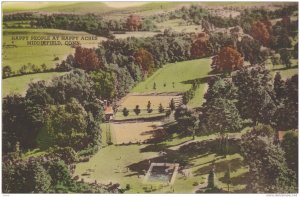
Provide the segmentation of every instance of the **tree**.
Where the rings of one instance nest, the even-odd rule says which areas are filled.
[[[288,32],[282,32],[279,36],[277,40],[277,44],[276,48],[280,50],[280,49],[285,48],[291,48],[292,46],[292,44],[291,39],[290,39],[288,34],[286,33]]]
[[[216,98],[209,102],[205,103],[203,108],[204,108],[201,116],[202,124],[204,124],[208,131],[213,132],[219,132],[223,134],[227,132],[234,132],[239,131],[242,127],[242,120],[233,100],[224,99],[220,98]]]
[[[137,50],[133,55],[135,63],[140,66],[141,71],[142,70],[144,78],[147,78],[147,76],[152,74],[154,70],[155,66],[154,64],[154,60],[152,54],[146,50],[141,48],[142,49]]]
[[[43,167],[43,166],[39,164],[35,164],[37,165],[34,165],[33,172],[34,183],[34,188],[33,192],[36,193],[47,193],[47,192],[51,185],[51,181],[52,181],[51,177]]]
[[[283,139],[281,143],[281,146],[285,153],[285,156],[288,167],[293,170],[297,175],[298,173],[298,133],[295,131],[289,131],[284,134]]]
[[[171,111],[174,111],[176,107],[175,104],[174,99],[172,98],[169,104],[169,107]]]
[[[264,61],[264,60],[268,58],[264,56],[260,49],[261,49],[261,44],[256,40],[248,36],[244,36],[241,41],[237,43],[238,50],[242,55],[243,56],[245,61],[249,61],[252,65],[258,64]]]
[[[266,25],[262,22],[259,21],[252,24],[250,33],[253,38],[261,42],[264,46],[268,46],[270,42],[270,34]]]
[[[206,32],[204,33],[209,34],[213,29],[214,31],[214,27],[210,22],[209,24],[208,20],[203,19],[201,24],[203,32]]]
[[[127,19],[127,29],[130,31],[138,31],[139,28],[141,24],[141,20],[140,16],[136,15],[130,15]]]
[[[230,100],[235,100],[237,96],[237,89],[230,80],[224,79],[219,78],[221,77],[215,77],[208,81],[208,89],[204,96],[205,100],[208,102],[212,101],[217,98],[222,98]]]
[[[44,129],[40,133],[37,139],[37,143],[40,148],[47,148],[50,146],[57,145],[61,147],[72,147],[76,151],[85,147],[89,144],[84,143],[88,137],[87,132],[88,123],[87,120],[88,114],[83,107],[76,98],[72,98],[70,102],[65,105],[55,106],[51,106],[48,112],[46,124]]]
[[[140,114],[141,110],[140,111],[139,105],[136,105],[135,109],[134,110],[134,111],[137,116]]]
[[[278,107],[274,116],[274,122],[275,122],[278,129],[283,130],[287,130],[294,129],[298,128],[298,75],[294,75],[294,76],[286,80],[285,85],[285,92],[282,104]]]
[[[94,83],[93,89],[94,89],[97,96],[98,97],[103,98],[101,99],[111,100],[115,97],[117,93],[116,88],[115,76],[114,76],[113,72],[98,70],[100,71],[93,71],[89,73],[89,75]]]
[[[161,103],[160,102],[159,107],[158,109],[159,113],[163,113],[165,111]]]
[[[280,52],[280,58],[283,64],[288,68],[290,68],[292,63],[291,63],[290,59],[292,58],[291,52],[287,49],[282,49],[278,52]]]
[[[263,192],[272,193],[276,192],[281,193],[292,193],[296,191],[297,186],[297,182],[295,174],[290,170],[288,169],[287,164],[284,157],[284,152],[278,144],[274,143],[275,136],[270,134],[268,135],[260,135],[256,128],[253,128],[257,131],[252,131],[247,133],[242,136],[241,143],[241,152],[244,158],[244,160],[249,166],[250,183],[247,185],[247,189],[251,192],[256,192],[260,193]]]
[[[294,46],[293,57],[296,59],[298,59],[298,41]]]
[[[51,176],[52,180],[52,185],[57,185],[59,184],[66,185],[70,184],[71,180],[71,173],[68,167],[63,160],[60,160],[56,161],[49,161],[46,163],[46,167],[50,176]]]
[[[180,133],[185,133],[189,134],[194,133],[195,126],[194,128],[194,126],[196,121],[196,117],[194,115],[194,111],[190,109],[188,109],[188,107],[184,105],[178,107],[175,112],[174,116],[176,121],[177,121],[177,126]]]
[[[214,170],[215,166],[213,166],[209,173],[208,178],[208,183],[207,187],[211,189],[215,188],[216,187],[215,184],[215,168]]]
[[[127,117],[129,115],[129,111],[125,106],[122,111],[124,116]]]
[[[237,88],[237,101],[236,105],[242,118],[252,120],[255,125],[259,122],[268,124],[271,123],[274,114],[276,110],[275,95],[272,85],[272,77],[269,71],[263,66],[254,66],[256,67],[244,68],[236,72],[232,79],[233,83]]]
[[[271,58],[272,65],[273,63],[273,69],[277,64],[278,66],[281,62],[280,61],[280,55],[278,54],[272,54],[270,60]]]
[[[153,109],[151,109],[151,102],[149,100],[147,106],[147,111],[148,113],[152,113]]]
[[[280,101],[285,97],[285,83],[282,79],[280,73],[281,72],[276,72],[276,74],[274,80],[274,90],[277,100]]]
[[[4,66],[2,70],[3,74],[3,78],[5,78],[10,77],[12,72],[11,67],[7,65],[8,66]]]
[[[224,177],[224,180],[227,184],[227,189],[229,193],[229,188],[230,190],[229,186],[231,183],[231,177],[230,173],[231,173],[230,165],[228,162],[227,167]]]
[[[200,58],[205,57],[211,54],[211,47],[209,41],[209,36],[204,33],[200,33],[196,39],[193,43],[191,49],[191,56],[194,58]]]
[[[95,50],[87,48],[83,48],[79,46],[80,47],[76,47],[75,52],[75,58],[74,56],[75,64],[80,68],[89,71],[96,70],[104,66],[103,65],[103,64],[96,54]]]
[[[219,53],[213,58],[212,66],[213,70],[227,72],[225,73],[230,73],[235,70],[240,69],[243,65],[243,59],[240,53],[236,50],[232,48],[228,47],[223,47]]]

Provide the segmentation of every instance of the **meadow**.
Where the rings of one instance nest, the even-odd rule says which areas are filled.
[[[81,32],[52,29],[20,29],[3,29],[3,66],[10,65],[13,71],[17,71],[20,67],[29,63],[34,64],[37,66],[44,64],[49,68],[54,68],[56,64],[60,62],[65,59],[69,55],[74,53],[74,48],[63,43],[66,42],[62,40],[62,36],[79,36],[77,37],[86,36],[90,36],[92,35],[85,32]],[[13,36],[59,36],[59,39],[64,45],[56,46],[57,45],[47,46],[27,45],[27,40],[13,40]],[[93,48],[98,46],[99,42],[106,39],[102,37],[97,37],[97,40],[87,41],[85,40],[80,42],[83,47]]]
[[[51,72],[49,73],[44,73],[32,74],[15,77],[13,77],[5,79],[2,80],[2,97],[4,97],[8,95],[9,94],[15,93],[20,94],[24,96],[26,93],[27,88],[29,83],[38,81],[39,80],[43,80],[47,81],[50,80],[55,77],[58,76],[65,74],[66,73],[58,72]]]

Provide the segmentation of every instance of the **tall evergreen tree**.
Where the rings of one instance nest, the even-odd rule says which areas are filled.
[[[276,109],[275,101],[275,97],[272,85],[272,77],[267,69],[263,66],[255,66],[257,67],[245,68],[240,70],[236,72],[234,76],[232,77],[233,83],[238,89],[237,94],[237,107],[240,113],[242,118],[247,119],[251,119],[255,124],[259,122],[262,123],[269,123],[271,122]]]
[[[285,96],[285,83],[283,79],[282,81],[281,74],[278,72],[277,72],[274,79],[274,89],[277,100],[277,101],[281,101]]]

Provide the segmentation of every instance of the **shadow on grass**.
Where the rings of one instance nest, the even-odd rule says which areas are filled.
[[[237,170],[243,166],[243,163],[241,159],[240,158],[236,158],[236,159],[220,161],[221,162],[215,162],[215,172],[218,173],[224,172],[227,170],[227,166],[229,163],[232,171],[236,171]],[[196,171],[194,175],[199,176],[207,174],[209,174],[210,170],[212,169],[211,165],[206,166],[202,167],[197,170]],[[205,164],[209,163],[211,162],[208,162]]]
[[[298,68],[298,65],[295,65],[288,68],[286,67],[280,68],[273,68],[272,71],[280,71],[287,70],[291,69]]]
[[[139,175],[145,175],[149,168],[152,163],[178,163],[182,168],[189,167],[194,167],[192,160],[199,159],[207,156],[210,154],[214,154],[218,153],[219,140],[207,140],[205,141],[197,142],[193,142],[182,146],[177,150],[170,150],[167,145],[163,144],[151,144],[141,149],[141,152],[164,152],[159,156],[154,158],[143,160],[137,163],[132,164],[127,166],[132,172],[136,172]],[[231,169],[235,170],[242,166],[242,161],[238,159],[228,161],[216,162],[216,168],[217,172],[225,171],[227,166],[227,162],[233,163]],[[199,175],[208,174],[211,168],[210,164],[208,167],[204,167],[200,168],[196,174]],[[232,148],[232,152],[228,154],[234,154],[240,149]],[[234,140],[230,140],[230,146],[234,146]],[[206,163],[212,163],[211,162]]]
[[[140,152],[156,152],[165,151],[167,148],[168,147],[164,144],[151,144],[147,146],[141,149],[140,148]]]
[[[187,84],[201,84],[206,83],[210,80],[216,76],[212,75],[211,76],[207,76],[203,77],[190,80],[183,81],[180,83]]]

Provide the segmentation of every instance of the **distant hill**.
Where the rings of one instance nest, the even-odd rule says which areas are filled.
[[[5,2],[2,4],[3,14],[8,13],[26,11],[31,11],[50,12],[57,13],[55,12],[70,13],[83,14],[87,13],[102,14],[113,14],[121,16],[124,14],[134,13],[145,14],[145,15],[160,11],[163,12],[176,9],[184,6],[188,6],[194,4],[198,4],[209,7],[217,7],[226,6],[230,7],[241,6],[255,7],[266,6],[276,4],[282,4],[279,2],[275,3],[269,2],[186,2],[147,2],[139,4],[138,6],[136,2],[130,6],[130,2],[124,2],[127,4],[121,5],[114,5],[112,1],[107,4],[104,2]],[[117,4],[122,4],[122,2],[113,2]]]
[[[99,2],[9,2],[7,3],[3,3],[3,7],[2,8],[4,13],[8,13],[24,11],[30,11],[53,12],[74,13],[102,13],[111,11],[117,8],[108,7],[105,3]]]

